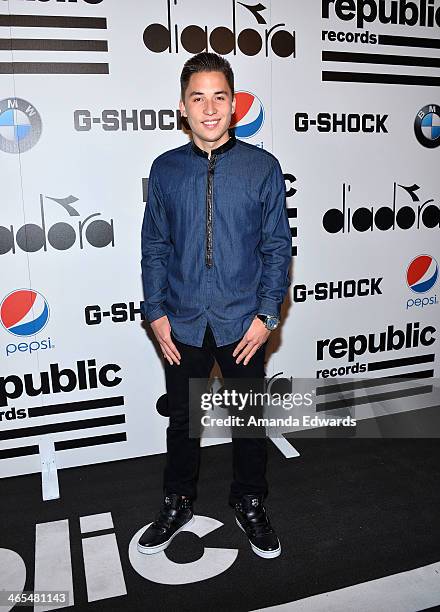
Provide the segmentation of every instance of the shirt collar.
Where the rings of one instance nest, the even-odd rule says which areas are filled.
[[[220,155],[231,149],[236,143],[236,138],[233,130],[229,130],[229,134],[230,138],[225,143],[220,146],[216,148],[211,150],[211,156],[216,155]],[[208,153],[199,147],[192,141],[191,147],[194,152],[198,155],[202,157],[208,158]]]

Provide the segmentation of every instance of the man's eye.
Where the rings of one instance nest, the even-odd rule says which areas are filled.
[[[222,96],[218,96],[218,98],[216,99],[223,101],[225,98]]]
[[[194,98],[194,102],[195,100],[196,102],[202,99],[199,97],[196,98]]]

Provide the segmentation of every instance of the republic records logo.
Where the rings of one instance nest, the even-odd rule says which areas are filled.
[[[17,154],[25,152],[35,146],[41,136],[42,130],[42,123],[40,115],[33,105],[21,98],[13,97],[0,100],[0,150],[7,153]]]

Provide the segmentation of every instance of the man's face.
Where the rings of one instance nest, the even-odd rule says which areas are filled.
[[[181,114],[186,117],[193,133],[202,141],[213,143],[219,140],[228,130],[231,120],[231,116],[235,111],[235,96],[233,97],[225,75],[221,72],[201,72],[191,75],[185,94],[185,101],[181,100],[179,105]]]

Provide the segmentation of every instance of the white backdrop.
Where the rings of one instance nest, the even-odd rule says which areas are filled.
[[[127,321],[114,321],[113,311],[139,307],[142,296],[140,273],[140,228],[144,209],[143,186],[153,159],[165,150],[184,144],[189,136],[176,127],[180,70],[191,53],[181,46],[180,35],[187,25],[207,26],[208,35],[218,27],[232,28],[234,10],[237,35],[252,28],[264,41],[261,51],[252,56],[243,52],[246,32],[235,52],[226,55],[234,68],[237,92],[250,92],[256,99],[238,125],[247,125],[264,108],[264,123],[245,140],[271,151],[278,157],[286,177],[287,200],[293,234],[292,287],[285,302],[283,328],[272,338],[267,373],[322,378],[321,369],[341,367],[340,375],[350,375],[347,365],[364,364],[363,376],[380,376],[429,370],[432,377],[439,365],[436,350],[439,313],[436,295],[439,253],[439,126],[438,66],[423,66],[427,58],[438,57],[438,48],[408,45],[408,37],[439,40],[440,2],[434,2],[438,21],[431,26],[417,24],[382,23],[379,17],[358,28],[354,2],[334,4],[317,0],[266,0],[263,4],[228,1],[164,0],[141,2],[130,0],[60,1],[0,0],[0,184],[1,196],[0,261],[1,270],[0,477],[39,471],[38,444],[48,436],[54,441],[60,468],[164,452],[166,420],[155,412],[156,399],[164,392],[163,365],[137,314]],[[395,184],[397,207],[431,206],[425,220],[408,228],[358,230],[331,233],[322,225],[326,210],[341,209],[344,184],[347,191],[346,206],[352,209],[392,206]],[[431,325],[429,345],[414,341],[399,349],[374,352],[372,345],[351,361],[341,348],[350,337],[361,335],[375,339],[390,326],[404,331],[410,322],[421,330]],[[312,291],[317,283],[334,283],[376,278],[377,293],[319,300],[310,292],[305,301],[294,301],[298,284]],[[322,130],[323,114],[350,115],[379,117],[379,132]],[[144,30],[152,23],[166,24],[169,7],[172,25],[171,51],[153,52],[143,43]],[[87,362],[92,377],[65,375],[61,382],[72,389],[55,393],[52,386],[37,394],[42,373],[57,369],[77,369],[77,362]],[[20,249],[17,233],[24,224],[41,225],[41,202],[44,210],[46,250]],[[287,43],[295,37],[295,52],[284,58],[264,48],[265,32],[278,25],[273,32],[284,31]],[[399,40],[370,43],[323,40],[323,31],[399,36]],[[46,301],[50,314],[44,329],[24,336],[12,333],[20,322],[32,322],[43,312]],[[121,117],[145,110],[148,129],[121,123]],[[431,104],[422,137],[417,139],[414,126],[418,111]],[[28,128],[22,99],[38,111],[42,124],[41,136],[33,118]],[[347,82],[324,80],[323,71],[350,72]],[[318,342],[340,338],[339,351],[326,349],[319,355]],[[21,288],[41,293],[29,309],[29,293],[13,294]],[[336,62],[322,59],[322,52],[343,52]],[[108,223],[99,225],[89,241],[86,230],[97,219]],[[427,255],[413,264],[407,285],[407,267],[418,255]],[[99,382],[93,383],[93,372],[106,367]],[[388,361],[380,370],[368,370],[369,364]],[[108,41],[87,43],[87,50],[71,50],[84,41]],[[71,246],[72,231],[55,223],[68,223],[77,233]],[[28,227],[28,241],[43,231]],[[109,126],[104,110],[120,121]],[[15,252],[7,249],[9,237],[14,236]],[[402,56],[421,58],[412,66]],[[391,64],[392,54],[407,64]],[[368,72],[376,82],[360,82]],[[83,223],[83,242],[80,246],[79,223]],[[176,54],[175,25],[180,33]],[[352,54],[370,54],[368,60]],[[103,239],[105,246],[89,244]],[[371,63],[383,54],[382,63]]]

